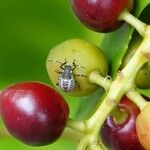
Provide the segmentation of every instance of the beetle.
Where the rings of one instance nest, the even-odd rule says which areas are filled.
[[[60,87],[63,91],[68,92],[72,91],[74,88],[76,83],[77,87],[78,85],[78,87],[80,91],[80,87],[79,85],[75,79],[74,77],[77,76],[87,77],[88,76],[75,74],[73,72],[76,68],[77,66],[85,69],[84,67],[77,65],[76,66],[75,59],[74,60],[72,63],[72,65],[67,65],[67,62],[65,58],[65,62],[61,63],[63,62],[56,61],[54,60],[50,60],[48,61],[55,62],[62,64],[60,66],[61,71],[55,71],[59,74],[60,74],[58,81],[58,83],[56,85]]]

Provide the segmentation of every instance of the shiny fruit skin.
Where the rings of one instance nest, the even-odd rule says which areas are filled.
[[[138,140],[135,123],[136,122],[136,118],[140,112],[139,108],[131,101],[126,97],[125,98],[124,96],[119,105],[119,107],[121,111],[125,111],[129,114],[127,114],[127,118],[121,123],[119,124],[115,123],[113,117],[109,116],[106,120],[103,126],[101,131],[102,141],[107,145],[109,149],[114,150],[144,150]]]
[[[91,29],[95,31],[102,32],[108,32],[113,31],[120,27],[121,24],[122,26],[122,22],[117,20],[119,19],[118,18],[121,13],[124,9],[129,9],[129,11],[132,10],[133,4],[133,0],[72,0],[71,2],[73,10],[78,19],[86,26]]]
[[[19,83],[11,86],[7,88],[1,93],[0,98],[0,106],[2,118],[4,122],[5,125],[10,133],[19,140],[26,144],[38,146],[41,145],[45,145],[54,142],[62,133],[65,127],[68,118],[69,110],[68,105],[64,100],[62,96],[58,94],[55,90],[51,88],[46,85],[36,82],[26,82],[24,83]]]
[[[61,74],[57,73],[58,71],[62,71],[60,67],[61,64],[54,61],[60,61],[58,62],[64,63],[66,58],[67,64],[68,65],[72,65],[72,64],[74,60],[76,65],[77,65],[76,69],[74,69],[72,74],[76,82],[75,84],[75,88],[69,92],[66,93],[69,95],[78,97],[79,96],[86,96],[90,94],[95,91],[98,87],[96,84],[90,83],[88,78],[89,74],[93,71],[99,71],[102,76],[106,78],[108,71],[108,63],[105,56],[104,55],[100,48],[95,45],[94,44],[81,39],[70,39],[61,43],[52,49],[50,51],[46,61],[46,66],[48,74],[54,86],[58,89],[62,91],[62,89],[58,86],[59,79]],[[74,76],[74,74],[79,75],[83,75],[87,77],[78,76]]]
[[[148,102],[148,104],[146,106],[138,116],[136,122],[136,127],[139,140],[142,145],[146,150],[150,150],[150,102]]]

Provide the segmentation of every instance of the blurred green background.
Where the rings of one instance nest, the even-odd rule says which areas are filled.
[[[50,84],[50,81],[47,74],[45,67],[45,61],[49,51],[51,48],[63,41],[72,38],[82,38],[93,42],[98,45],[100,41],[100,37],[99,34],[90,31],[81,25],[75,18],[72,13],[70,6],[70,0],[5,0],[1,0],[0,3],[0,61],[0,88],[2,89],[11,84],[22,81],[28,81],[30,80],[39,81]],[[37,148],[29,147],[15,140],[15,139],[3,134],[1,130],[3,130],[1,121],[0,136],[0,149],[3,150],[7,149],[16,150],[31,150],[35,149],[42,150],[64,150],[68,149],[71,150],[75,150],[76,145],[70,140],[66,139],[62,139],[55,143],[51,145],[45,147],[41,147]],[[68,102],[70,106],[71,112],[70,117],[74,118],[77,109],[80,102],[77,98],[66,97]]]

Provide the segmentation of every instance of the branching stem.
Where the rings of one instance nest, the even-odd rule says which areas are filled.
[[[85,134],[80,142],[78,146],[78,150],[84,150],[88,148],[88,149],[93,150],[99,150],[108,149],[102,144],[100,137],[100,130],[103,124],[107,117],[110,113],[118,104],[123,96],[126,95],[134,102],[139,106],[141,110],[144,108],[147,103],[146,102],[137,92],[132,89],[135,89],[135,79],[137,74],[143,65],[149,61],[150,61],[150,26],[147,25],[136,18],[128,12],[124,11],[120,16],[119,20],[124,20],[128,23],[132,25],[143,37],[143,40],[137,50],[128,63],[123,69],[124,70],[119,71],[114,81],[111,81],[102,77],[97,71],[91,73],[89,77],[89,81],[93,83],[97,84],[103,87],[107,92],[107,94],[99,107],[93,115],[93,116],[84,122],[77,122],[70,120],[68,122],[68,127],[70,127],[80,132]]]
[[[136,76],[139,71],[144,64],[150,60],[150,27],[145,25],[146,24],[142,23],[133,17],[129,16],[128,17],[126,16],[128,13],[124,15],[128,18],[131,18],[128,20],[134,20],[130,22],[130,23],[134,25],[134,26],[144,38],[142,43],[141,44],[138,48],[136,52],[128,63],[123,70],[119,71],[115,80],[108,84],[108,82],[105,82],[105,86],[102,81],[103,81],[101,77],[99,78],[97,73],[97,77],[93,79],[95,83],[99,83],[108,90],[107,94],[103,101],[99,107],[90,119],[86,121],[88,132],[94,140],[95,138],[95,142],[100,139],[99,133],[102,126],[106,118],[110,113],[113,109],[120,101],[123,95],[128,94],[126,95],[132,99],[130,100],[132,100],[137,103],[141,110],[146,104],[146,102],[135,92],[131,92],[131,90],[135,88],[135,84],[134,84]],[[101,148],[97,147],[95,150],[99,150]],[[137,98],[141,99],[137,101]],[[81,141],[80,145],[81,147],[82,139]],[[90,75],[90,79],[92,78]]]
[[[65,128],[64,133],[63,131],[62,137],[65,138],[70,139],[78,143],[83,137],[85,135],[73,129],[69,128]]]
[[[86,124],[82,121],[77,121],[72,119],[68,119],[66,127],[67,126],[69,128],[70,128],[77,131],[81,133],[85,133],[86,131]]]
[[[89,81],[92,83],[94,83],[104,88],[106,92],[107,90],[108,92],[109,86],[110,88],[111,81],[106,77],[107,78],[102,77],[98,71],[94,71],[90,73],[89,77]]]

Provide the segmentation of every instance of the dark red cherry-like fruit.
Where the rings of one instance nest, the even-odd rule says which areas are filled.
[[[139,142],[136,130],[136,119],[139,113],[140,113],[140,109],[138,108],[136,104],[135,104],[126,97],[123,97],[119,105],[120,113],[126,113],[126,117],[122,120],[123,121],[119,123],[118,124],[116,119],[118,114],[115,114],[117,115],[113,117],[111,116],[107,117],[107,118],[101,130],[101,134],[102,140],[110,150],[144,150],[144,149]]]
[[[133,4],[133,0],[71,0],[72,7],[75,14],[80,21],[86,26],[91,29],[95,31],[102,32],[108,32],[113,31],[118,28],[119,28],[122,23],[122,22],[118,20],[118,18],[121,13],[124,9],[128,9],[130,11],[132,10]]]
[[[60,94],[58,94],[55,90],[48,86],[41,83],[35,82],[24,82],[26,83],[22,83],[16,84],[5,89],[0,95],[0,106],[2,118],[9,132],[15,137],[25,143],[31,145],[45,145],[54,142],[62,133],[65,127],[68,118],[69,110],[68,105]]]

